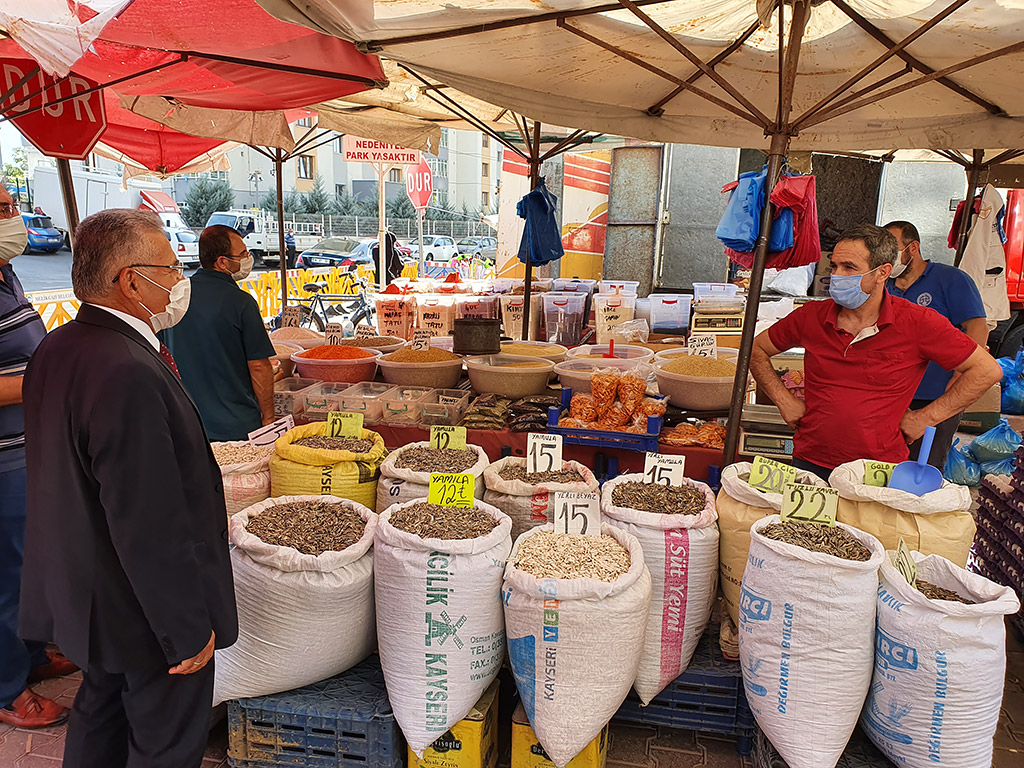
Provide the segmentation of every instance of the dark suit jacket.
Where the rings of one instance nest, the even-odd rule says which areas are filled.
[[[200,652],[214,630],[218,649],[231,645],[238,636],[222,480],[196,408],[171,368],[137,331],[105,311],[84,304],[75,320],[47,335],[29,363],[24,381],[28,486],[27,521],[21,604],[21,635],[27,639],[52,640],[80,667],[94,665],[111,672],[173,665]]]

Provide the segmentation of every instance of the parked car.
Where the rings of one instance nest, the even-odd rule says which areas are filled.
[[[458,255],[459,251],[453,238],[445,236],[428,235],[423,237],[423,247],[426,259],[436,261],[446,261]],[[419,243],[417,238],[410,242],[410,255],[418,261],[419,255]]]
[[[323,267],[339,267],[353,270],[359,265],[372,266],[372,247],[376,244],[377,240],[360,240],[348,237],[331,237],[320,241],[314,247],[304,251],[297,257],[296,268],[305,269]]]
[[[457,243],[458,250],[460,254],[469,254],[478,257],[485,257],[492,258],[496,256],[497,246],[497,242],[494,238],[482,237],[468,237],[461,240]]]
[[[28,233],[28,242],[24,253],[34,250],[52,253],[61,249],[64,244],[64,235],[61,231],[54,227],[50,217],[43,215],[22,213],[22,218]]]
[[[200,263],[199,254],[198,236],[190,229],[176,228],[172,229],[164,227],[164,232],[172,247],[179,262],[189,267],[198,267]]]

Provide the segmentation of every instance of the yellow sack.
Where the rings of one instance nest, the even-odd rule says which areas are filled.
[[[871,534],[880,540],[886,550],[896,550],[901,536],[910,549],[925,555],[939,555],[964,568],[974,538],[976,526],[970,511],[971,496],[968,488],[945,481],[940,489],[921,496],[896,489],[863,485],[866,460],[858,460],[838,466],[830,476],[830,483],[839,493],[837,520]]]
[[[293,444],[299,439],[315,436],[326,436],[328,428],[326,421],[297,426],[280,437],[275,443],[276,453],[270,460],[271,496],[331,495],[357,502],[373,510],[376,505],[377,484],[381,466],[387,453],[383,440],[378,433],[363,429],[361,439],[373,440],[373,447],[368,453],[355,453],[348,451],[319,449]]]
[[[726,607],[734,626],[738,626],[738,612],[741,586],[750,544],[750,529],[754,522],[766,516],[779,513],[783,495],[764,493],[749,486],[748,479],[753,464],[747,462],[731,464],[722,471],[721,488],[716,501],[719,520],[719,558],[720,584]],[[825,487],[825,483],[813,473],[797,470],[797,483]]]

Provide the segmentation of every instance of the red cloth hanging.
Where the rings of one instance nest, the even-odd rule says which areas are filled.
[[[952,224],[947,240],[948,248],[954,250],[958,247],[960,229],[965,205],[965,200],[960,200],[957,205]],[[978,195],[974,200],[973,206],[975,215],[980,211],[981,199]]]
[[[816,200],[816,184],[814,175],[789,176],[783,175],[779,180],[770,196],[770,201],[778,208],[792,208],[794,215],[794,244],[792,248],[779,252],[767,254],[766,268],[783,269],[802,266],[819,262],[821,255],[821,251]],[[739,252],[726,247],[726,255],[735,263],[744,268],[751,268],[753,263],[753,252]]]

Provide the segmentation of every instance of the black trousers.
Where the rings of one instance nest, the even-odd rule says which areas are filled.
[[[213,696],[214,664],[212,659],[201,671],[191,675],[169,675],[166,666],[144,672],[110,673],[93,666],[83,673],[83,682],[77,694],[69,721],[63,764],[64,768],[199,768],[207,745]]]
[[[935,426],[936,432],[928,461],[929,464],[943,471],[947,456],[956,433],[958,429],[962,414],[957,414]],[[910,460],[916,460],[920,450],[922,441],[919,439],[910,445]],[[913,400],[910,406],[911,410],[919,410],[929,405],[932,401],[926,400]]]
[[[798,458],[794,458],[792,462],[793,466],[797,469],[815,474],[824,481],[828,483],[832,470],[826,467],[807,461]]]

